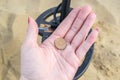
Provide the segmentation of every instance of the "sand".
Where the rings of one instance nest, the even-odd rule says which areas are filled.
[[[56,6],[63,0],[45,0],[18,0],[0,0],[0,80],[19,80],[20,74],[20,48],[23,41],[24,40],[27,28],[27,19],[29,15],[35,19],[39,16],[39,14],[48,9],[54,6]],[[98,26],[100,27],[100,34],[96,42],[95,47],[94,55],[91,63],[88,69],[85,73],[79,80],[120,80],[120,51],[119,53],[120,47],[120,21],[120,14],[119,16],[120,10],[120,0],[72,0],[72,7],[76,7],[81,6],[87,4],[91,5],[93,8],[93,9],[97,15],[97,19],[93,27]]]

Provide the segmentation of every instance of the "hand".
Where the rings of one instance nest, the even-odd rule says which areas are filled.
[[[86,35],[87,36],[89,31],[95,20],[96,16],[96,14],[92,12],[90,7],[89,6],[85,6],[81,8],[76,8],[71,11],[71,12],[65,19],[58,27],[49,38],[45,40],[42,44],[38,45],[37,42],[38,31],[38,27],[36,23],[33,19],[29,17],[28,20],[28,30],[26,38],[22,46],[21,51],[21,80],[72,80],[78,68],[82,63],[82,61],[84,58],[87,52],[91,46],[95,41],[98,35],[99,29],[97,28],[93,30],[92,31],[86,39]],[[65,39],[69,44],[67,46],[64,50],[59,50],[54,46],[54,42],[56,38],[58,38],[61,37]]]

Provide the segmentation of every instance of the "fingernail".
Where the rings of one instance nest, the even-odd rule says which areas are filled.
[[[30,22],[30,17],[28,17],[28,25]]]
[[[97,26],[96,31],[98,31],[99,33],[100,30],[99,26],[98,28]]]
[[[92,18],[96,18],[96,16],[95,12],[91,12],[91,14]]]

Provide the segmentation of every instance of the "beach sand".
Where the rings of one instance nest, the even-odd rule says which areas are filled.
[[[62,0],[36,0],[0,0],[0,80],[19,80],[20,74],[20,48],[23,41],[25,37],[27,29],[27,19],[29,15],[35,19],[44,11],[50,8],[58,5]],[[72,0],[72,4],[71,2],[72,7],[76,7],[81,6],[88,4],[92,6],[94,8],[93,9],[97,15],[97,19],[93,27],[99,26],[100,28],[100,34],[96,42],[95,46],[94,55],[89,67],[85,73],[79,80],[120,80],[120,50],[120,13],[120,0]]]

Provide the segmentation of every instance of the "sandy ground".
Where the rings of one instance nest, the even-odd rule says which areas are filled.
[[[18,0],[0,0],[0,80],[19,80],[20,72],[20,47],[24,39],[26,33],[27,27],[27,19],[29,15],[35,19],[39,16],[40,12],[41,13],[47,9],[54,6],[56,6],[63,0]],[[119,16],[120,10],[120,0],[72,0],[72,7],[82,6],[83,5],[88,4],[92,6],[97,15],[97,19],[94,25],[94,27],[96,26],[100,26],[101,30],[99,37],[95,45],[95,49],[93,58],[91,63],[88,69],[85,73],[79,80],[120,80],[120,51],[119,53],[120,47],[120,21],[120,14]]]

